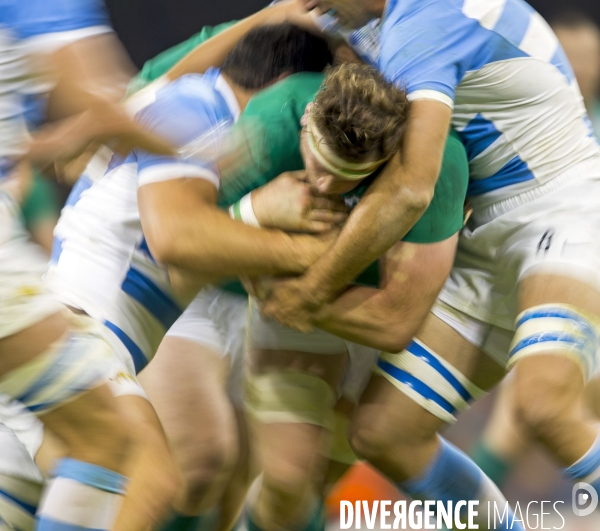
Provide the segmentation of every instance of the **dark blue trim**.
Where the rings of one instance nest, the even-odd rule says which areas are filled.
[[[149,278],[137,269],[131,267],[128,272],[122,286],[122,290],[142,305],[168,330],[180,316],[182,311],[173,299],[163,291]]]
[[[421,381],[416,378],[405,371],[391,364],[380,359],[378,362],[378,367],[398,381],[407,385],[423,396],[425,398],[434,402],[440,406],[451,415],[455,410],[454,406],[432,389]]]
[[[128,350],[133,360],[136,374],[143,370],[148,363],[147,359],[143,352],[140,348],[124,331],[114,324],[106,320],[103,324],[115,334]]]
[[[37,506],[28,504],[21,500],[20,500],[4,490],[0,489],[0,495],[12,501],[29,513],[34,517],[37,510]]]

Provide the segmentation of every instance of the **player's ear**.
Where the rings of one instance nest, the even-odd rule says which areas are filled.
[[[301,118],[300,124],[304,127],[306,127],[308,123],[308,117],[309,119],[310,112],[314,104],[314,102],[309,102],[305,108],[305,110],[303,115]]]

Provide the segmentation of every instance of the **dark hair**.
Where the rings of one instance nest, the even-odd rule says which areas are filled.
[[[367,158],[377,158],[388,159],[398,150],[405,131],[410,105],[405,91],[386,80],[378,70],[370,66],[351,63],[345,63],[329,70],[310,112],[316,126],[323,136],[322,141],[332,148],[338,156],[351,161],[363,161]]]
[[[315,72],[323,71],[326,66],[332,62],[332,55],[325,40],[291,24],[285,23],[259,27],[251,31],[241,39],[234,49],[227,57],[223,65],[222,70],[234,83],[246,89],[258,89],[263,88],[283,74],[291,74],[304,71]]]

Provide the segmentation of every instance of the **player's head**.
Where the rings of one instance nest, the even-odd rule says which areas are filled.
[[[600,29],[594,20],[579,12],[564,12],[552,20],[551,24],[572,66],[579,85],[587,105],[590,105],[597,95],[600,86]]]
[[[358,28],[364,26],[371,20],[381,16],[385,7],[385,0],[303,0],[308,10],[309,9],[317,8],[322,13],[326,13],[334,18],[343,26],[349,28]]]
[[[240,40],[234,49],[228,56],[223,64],[222,71],[234,83],[244,89],[251,90],[258,90],[267,86],[287,75],[305,71],[320,72],[333,61],[328,45],[325,40],[291,24],[277,24],[259,27],[253,30]]]
[[[308,107],[303,119],[304,127],[301,134],[301,149],[309,180],[322,193],[340,194],[350,191],[392,157],[399,149],[407,121],[409,105],[405,91],[388,82],[377,70],[367,65],[343,64],[330,70],[313,104]]]

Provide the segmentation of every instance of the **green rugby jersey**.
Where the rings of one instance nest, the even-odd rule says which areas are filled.
[[[236,202],[249,192],[269,182],[282,173],[304,169],[300,151],[299,133],[301,129],[300,120],[303,115],[307,104],[313,101],[325,77],[323,73],[300,73],[291,76],[256,94],[250,101],[233,130],[245,134],[249,132],[251,136],[249,164],[234,174],[222,180],[219,195],[219,206],[227,207]],[[446,144],[441,172],[436,185],[433,198],[427,210],[402,240],[413,243],[426,244],[445,240],[460,230],[463,223],[463,210],[469,176],[467,153],[456,132],[450,131]],[[211,28],[205,28],[198,34],[176,47],[168,50],[146,64],[138,76],[141,83],[146,84],[161,76],[190,51],[200,43],[235,23],[231,22]],[[373,263],[357,280],[358,283],[377,286],[379,278],[377,263]],[[358,199],[367,187],[363,185],[347,195]],[[227,289],[244,293],[238,282],[227,285]]]
[[[308,103],[312,102],[324,78],[323,74],[301,73],[293,75],[262,91],[252,98],[234,128],[243,128],[252,131],[252,163],[243,168],[243,174],[222,181],[219,196],[219,204],[224,207],[233,204],[249,192],[265,184],[284,172],[304,169],[299,146],[300,120]],[[460,230],[463,224],[464,204],[469,176],[467,153],[456,132],[450,131],[446,144],[441,172],[436,185],[433,198],[427,210],[403,239],[403,241],[422,244],[433,243],[445,240]],[[356,281],[361,284],[378,285],[379,276],[376,262],[370,266]],[[367,189],[364,185],[348,195],[357,199]]]

